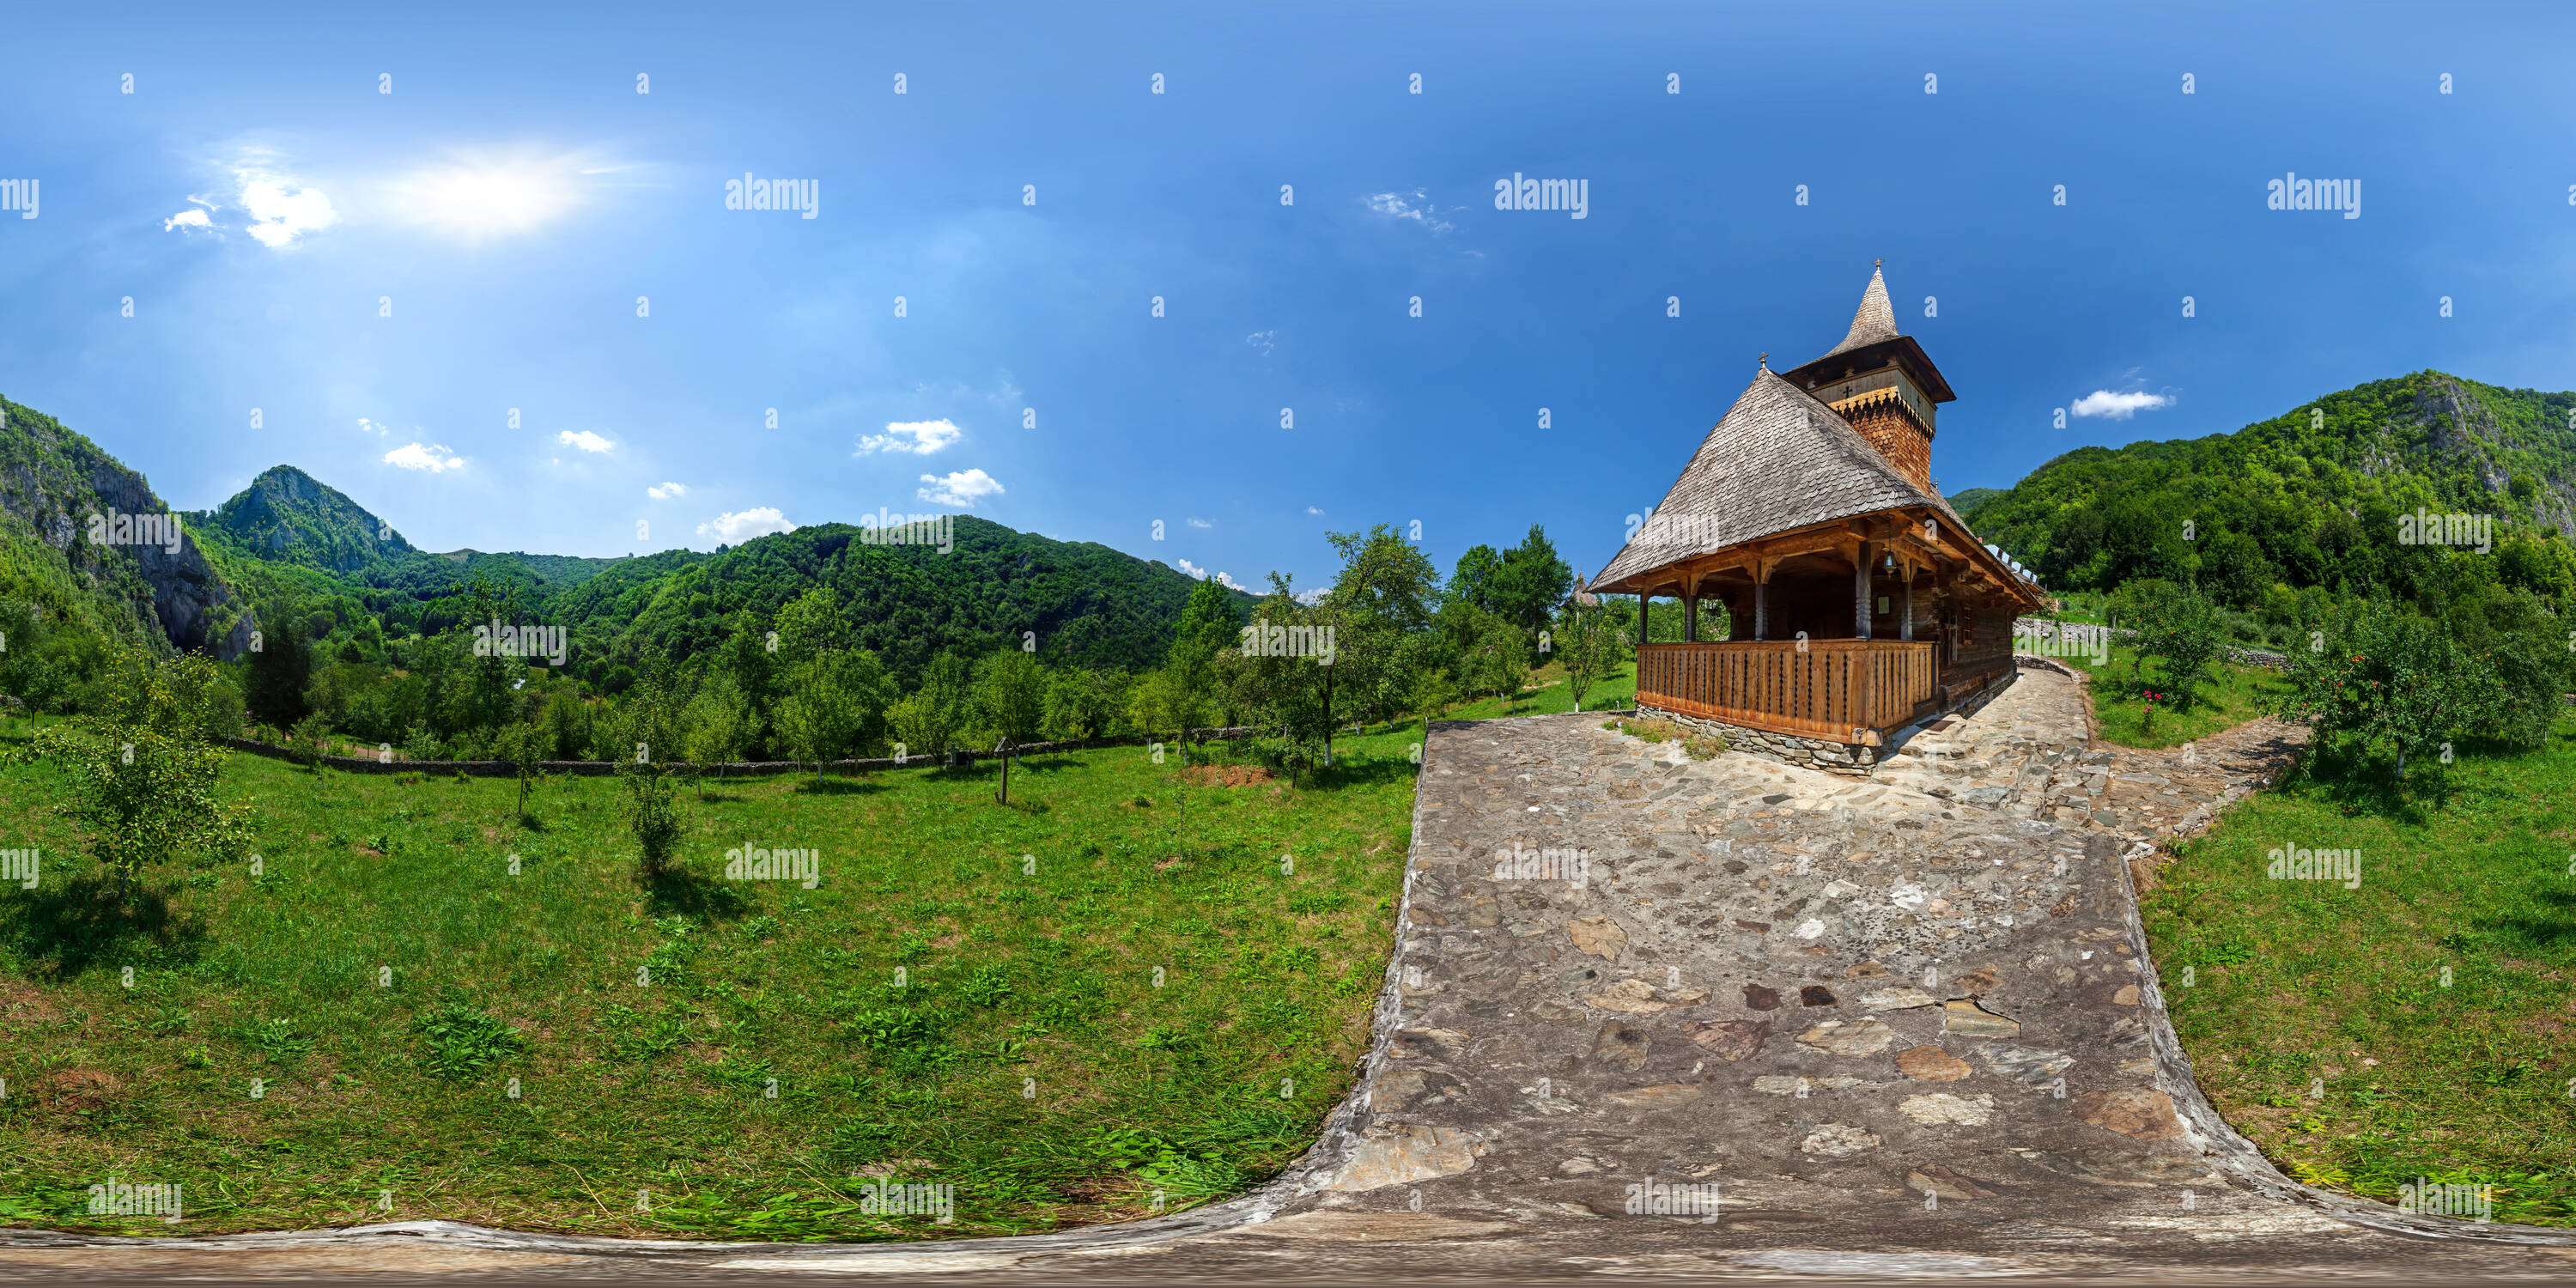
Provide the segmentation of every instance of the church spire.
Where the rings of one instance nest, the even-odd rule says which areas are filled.
[[[1883,260],[1874,261],[1873,273],[1844,341],[1823,356],[1830,357],[1873,344],[1898,338],[1900,334],[1894,320],[1892,307],[1883,278]]]

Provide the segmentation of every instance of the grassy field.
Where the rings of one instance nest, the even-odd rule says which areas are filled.
[[[2278,673],[2219,661],[2212,664],[2211,680],[2198,691],[2199,702],[2189,711],[2175,712],[2168,701],[2155,702],[2150,726],[2148,702],[2122,692],[2108,680],[2128,677],[2139,655],[2124,643],[2114,642],[2103,665],[2086,655],[2051,656],[2098,679],[2089,688],[2101,740],[2121,745],[2153,749],[2170,748],[2227,730],[2259,716],[2258,701],[2281,690]],[[2142,672],[2152,678],[2158,665],[2150,659]]]
[[[686,788],[685,872],[642,887],[615,779],[551,780],[520,824],[511,780],[325,774],[236,754],[222,791],[250,805],[259,863],[156,872],[135,915],[101,914],[95,872],[61,817],[62,776],[48,765],[0,770],[0,841],[44,851],[40,888],[0,890],[0,1223],[163,1235],[434,1217],[588,1234],[863,1240],[1025,1233],[1174,1209],[1245,1188],[1300,1153],[1349,1082],[1386,960],[1409,825],[1416,727],[1341,742],[1331,778],[1302,787],[1222,765],[1192,784],[1134,747],[1043,757],[1015,767],[1009,806],[993,801],[994,771],[901,770],[854,779],[766,778]],[[85,1187],[109,1180],[183,1185],[187,1221],[85,1215]],[[954,1223],[861,1213],[862,1182],[953,1184]],[[820,882],[725,879],[727,849],[816,850]]]
[[[2397,796],[2384,783],[2341,780],[2339,765],[2248,799],[2207,836],[2184,845],[2143,910],[2177,1029],[2215,1106],[2283,1168],[2309,1182],[2394,1202],[2400,1184],[2415,1180],[2494,1185],[2497,1220],[2576,1226],[2576,724],[2562,722],[2547,751],[2520,755],[2474,750],[2449,768],[2449,793]],[[2271,850],[2359,850],[2358,883],[2266,878]]]
[[[1484,719],[1570,712],[1574,709],[1571,694],[1564,681],[1562,665],[1552,661],[1530,672],[1521,694],[1507,704],[1497,697],[1487,696],[1456,704],[1443,714],[1444,719]],[[1635,704],[1636,682],[1633,661],[1621,661],[1612,674],[1596,682],[1584,695],[1583,708],[1588,711],[1629,708]]]

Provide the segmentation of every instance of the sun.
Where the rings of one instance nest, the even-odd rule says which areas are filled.
[[[413,220],[448,234],[474,239],[528,234],[554,222],[581,204],[584,169],[575,159],[520,156],[505,158],[464,156],[416,171],[393,185],[403,207]]]

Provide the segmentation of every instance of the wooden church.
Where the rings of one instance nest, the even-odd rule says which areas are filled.
[[[2013,673],[2012,622],[2046,603],[2036,582],[1978,539],[1933,485],[1929,470],[1937,407],[1956,397],[1917,341],[1898,332],[1882,272],[1874,271],[1846,337],[1822,357],[1778,373],[1766,364],[1708,434],[1673,486],[1588,590],[1681,600],[1685,642],[1637,646],[1638,703],[1641,710],[1752,731],[1756,746],[1825,768],[1862,768],[1905,725],[1973,702]],[[1731,634],[1724,640],[1701,639],[1699,604],[1711,598],[1725,604]]]

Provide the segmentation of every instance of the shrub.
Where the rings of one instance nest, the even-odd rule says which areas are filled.
[[[38,733],[26,754],[56,761],[69,770],[74,798],[64,811],[87,831],[90,854],[116,876],[119,898],[130,893],[135,876],[147,865],[182,856],[227,857],[248,839],[242,810],[220,804],[212,793],[228,753],[208,737],[206,712],[217,680],[215,665],[200,654],[154,661],[137,649],[120,655],[96,713]]]
[[[430,1052],[422,1064],[438,1077],[463,1079],[505,1058],[525,1052],[530,1044],[527,1038],[506,1023],[460,1000],[442,1003],[415,1021],[414,1030],[425,1040]]]

